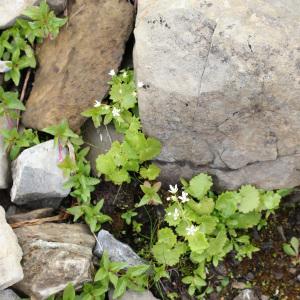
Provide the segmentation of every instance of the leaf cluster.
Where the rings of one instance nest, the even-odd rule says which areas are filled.
[[[96,273],[94,279],[94,283],[85,283],[81,293],[77,296],[73,286],[70,283],[65,289],[63,295],[62,300],[94,300],[92,299],[104,300],[108,291],[112,285],[114,289],[112,299],[118,299],[129,289],[134,291],[141,292],[146,288],[148,284],[149,271],[150,265],[139,265],[131,267],[128,267],[127,263],[110,261],[108,254],[105,251],[100,262],[100,267]],[[58,299],[54,297],[51,299]]]
[[[259,250],[251,242],[246,230],[258,226],[279,206],[281,198],[280,192],[264,191],[249,185],[242,186],[238,191],[228,191],[217,196],[211,190],[213,184],[211,177],[205,174],[200,174],[188,181],[182,180],[184,190],[181,196],[171,190],[172,195],[168,198],[171,201],[166,209],[165,220],[166,226],[159,230],[157,242],[152,248],[152,254],[158,263],[165,266],[175,266],[184,258],[189,260],[195,266],[194,271],[183,278],[183,283],[189,284],[189,292],[192,296],[206,285],[206,265],[212,262],[216,267],[229,251],[235,251],[237,259],[241,259],[246,256],[251,257],[252,253]]]
[[[28,67],[35,68],[36,66],[36,61],[33,48],[35,42],[42,42],[45,38],[49,37],[53,38],[57,36],[60,27],[61,27],[66,23],[66,19],[57,18],[52,10],[51,12],[46,0],[42,0],[39,6],[31,7],[24,11],[23,15],[30,19],[18,19],[14,26],[2,32],[0,36],[0,60],[5,60],[8,69],[4,77],[5,81],[12,79],[15,85],[19,85],[21,75],[20,71]]]

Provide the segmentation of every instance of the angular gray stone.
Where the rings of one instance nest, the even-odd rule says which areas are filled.
[[[90,161],[93,174],[97,176],[96,164],[96,160],[99,155],[105,153],[110,150],[112,142],[117,140],[122,141],[123,135],[116,132],[113,125],[103,126],[96,128],[94,127],[93,122],[89,119],[84,125],[82,129],[83,137],[84,140],[90,148],[87,158]]]
[[[216,176],[218,185],[222,188],[232,189],[246,183],[252,183],[262,188],[271,189],[296,186],[300,184],[300,101],[300,59],[299,42],[294,38],[300,36],[300,8],[298,0],[256,0],[250,1],[238,0],[234,2],[214,0],[188,0],[160,1],[144,0],[138,2],[138,12],[135,31],[134,63],[137,81],[143,81],[144,87],[138,90],[140,114],[144,129],[148,135],[155,136],[163,142],[163,149],[158,161],[162,168],[162,178],[166,183],[176,182],[179,177],[189,177],[200,172],[207,172]]]
[[[24,150],[12,164],[12,169],[13,185],[11,191],[11,201],[17,204],[41,206],[57,206],[63,198],[69,194],[70,189],[65,189],[63,185],[68,179],[63,175],[63,171],[58,167],[58,163],[65,157],[66,153],[65,148],[62,152],[62,157],[60,157],[59,151],[57,146],[53,146],[55,141],[51,140],[37,145],[28,149]]]
[[[97,241],[96,246],[94,251],[94,255],[101,257],[105,250],[108,254],[111,261],[120,262],[126,262],[130,266],[134,266],[138,265],[145,264],[145,261],[136,254],[128,245],[121,242],[114,238],[115,237],[105,230],[100,230],[97,237]]]
[[[246,289],[244,290],[237,296],[232,300],[259,300],[259,299],[255,292],[253,291],[255,290],[250,289]]]
[[[4,209],[0,206],[0,259],[0,291],[5,289],[23,279],[23,271],[21,265],[22,254],[22,250],[18,243],[17,238],[12,229],[7,223],[5,217],[5,213]]]
[[[8,188],[11,181],[10,164],[9,159],[7,153],[5,149],[4,140],[2,135],[0,135],[0,189],[4,189]],[[6,118],[2,117],[1,119],[0,117],[0,129],[8,129],[9,125]],[[1,83],[1,77],[0,79],[0,85]]]
[[[0,300],[21,300],[21,299],[14,291],[10,289],[5,289],[7,290],[0,291]]]
[[[61,291],[71,282],[78,288],[85,282],[92,280],[92,250],[95,244],[95,240],[86,225],[78,224],[58,224],[48,223],[46,224],[16,228],[15,232],[18,237],[19,241],[24,253],[22,264],[24,272],[24,279],[14,286],[19,290],[35,299],[41,300]]]
[[[4,29],[12,25],[18,17],[22,15],[23,11],[30,6],[39,4],[41,0],[0,0],[0,29]],[[57,14],[62,12],[65,9],[67,0],[46,0],[49,5]]]
[[[120,300],[154,300],[159,298],[154,297],[152,293],[150,291],[138,292],[132,291],[128,290],[130,291],[126,291],[124,295],[121,297],[117,299]],[[113,300],[113,291],[112,289],[109,293],[109,300]]]

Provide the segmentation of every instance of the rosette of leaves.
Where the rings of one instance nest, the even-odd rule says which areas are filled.
[[[218,196],[214,194],[211,190],[213,184],[211,177],[205,174],[200,174],[188,181],[182,180],[184,191],[182,196],[172,193],[170,205],[166,209],[165,220],[166,226],[158,231],[158,238],[157,242],[152,249],[152,254],[157,262],[166,266],[173,266],[178,264],[183,257],[189,260],[194,266],[193,275],[189,274],[183,279],[184,283],[189,284],[189,291],[192,296],[196,291],[200,292],[202,287],[205,286],[206,272],[206,265],[211,262],[216,266],[230,251],[234,250],[238,259],[241,259],[246,256],[251,257],[252,253],[259,250],[251,242],[249,235],[247,235],[247,229],[258,226],[279,206],[281,198],[281,192],[263,191],[249,185],[242,186],[238,191],[231,191],[225,192]],[[175,248],[180,244],[180,251]]]

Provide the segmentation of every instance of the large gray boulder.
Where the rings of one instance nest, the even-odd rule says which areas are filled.
[[[0,259],[0,291],[5,289],[23,279],[23,271],[21,265],[22,254],[22,250],[19,245],[17,238],[12,229],[7,223],[5,217],[5,213],[4,209],[0,206]]]
[[[94,238],[86,225],[78,224],[58,224],[49,223],[45,224],[16,228],[15,232],[18,238],[24,253],[22,264],[24,272],[24,279],[14,286],[25,294],[39,300],[46,299],[51,295],[62,291],[70,281],[76,287],[80,287],[85,282],[92,280],[92,252],[95,242]]]
[[[12,169],[13,185],[11,191],[11,201],[17,204],[32,206],[58,206],[61,200],[69,194],[70,189],[64,188],[64,183],[69,179],[63,175],[63,171],[58,166],[59,162],[66,156],[66,149],[63,150],[60,156],[58,147],[53,145],[55,141],[51,140],[37,145],[31,148],[24,150],[12,164]]]
[[[0,29],[4,29],[12,25],[19,16],[21,16],[24,10],[33,5],[37,5],[42,1],[40,0],[0,0]],[[67,0],[46,0],[49,5],[57,14],[62,12],[65,8],[66,6]]]
[[[180,176],[190,177],[196,173],[204,171],[217,176],[218,187],[233,189],[245,183],[251,183],[263,188],[271,189],[296,186],[300,184],[300,60],[299,41],[300,31],[300,8],[298,0],[230,1],[210,0],[189,0],[160,1],[144,0],[138,2],[138,13],[135,31],[134,63],[137,81],[143,81],[144,87],[138,90],[140,114],[145,132],[160,139],[164,146],[158,161],[162,168],[162,178],[167,182],[176,182]]]

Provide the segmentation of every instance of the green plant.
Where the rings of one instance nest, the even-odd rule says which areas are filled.
[[[129,210],[127,211],[121,215],[121,218],[124,219],[127,225],[130,225],[132,221],[132,218],[136,216],[137,214],[138,213],[133,210]]]
[[[12,119],[17,120],[19,117],[18,110],[24,111],[25,107],[22,102],[18,99],[18,92],[5,92],[3,88],[0,85],[0,117],[5,117],[8,119]]]
[[[212,183],[211,177],[205,174],[200,174],[188,181],[182,180],[184,190],[179,194],[177,186],[170,188],[169,204],[164,218],[166,226],[159,230],[156,244],[152,248],[153,257],[160,265],[169,266],[176,266],[181,260],[188,260],[193,271],[188,271],[181,281],[189,286],[189,294],[200,293],[206,285],[206,265],[212,262],[215,267],[230,251],[235,251],[237,259],[241,259],[246,256],[251,257],[252,253],[259,250],[251,242],[246,230],[256,226],[279,206],[281,196],[279,192],[263,191],[249,185],[241,187],[239,191],[225,192],[218,196],[211,191]],[[186,271],[182,270],[184,276]]]
[[[144,193],[144,195],[140,201],[136,206],[136,207],[140,207],[146,205],[155,205],[162,204],[161,198],[160,197],[158,193],[161,187],[161,183],[159,182],[154,183],[156,184],[151,185],[151,183],[147,181],[145,181],[143,185],[140,185],[141,188]]]
[[[38,136],[36,131],[34,131],[31,129],[26,129],[18,131],[16,127],[11,129],[2,129],[0,132],[4,139],[5,147],[5,149],[9,152],[9,156],[10,160],[12,160],[16,159],[19,154],[22,150],[38,144],[40,143]]]
[[[4,77],[5,81],[12,79],[15,85],[19,85],[21,74],[21,70],[29,67],[34,68],[36,67],[36,60],[34,54],[33,46],[35,41],[42,42],[43,39],[49,37],[49,36],[53,38],[57,36],[60,27],[66,23],[66,19],[57,18],[49,8],[45,0],[43,0],[39,6],[32,7],[25,10],[24,15],[30,18],[31,20],[18,19],[14,26],[2,32],[0,36],[0,58],[7,62],[7,69]]]
[[[111,262],[107,253],[105,251],[100,262],[100,266],[95,275],[94,282],[84,284],[83,290],[77,298],[75,291],[72,285],[68,285],[65,290],[63,296],[63,300],[73,300],[78,299],[91,300],[95,299],[100,300],[104,300],[108,291],[109,291],[111,284],[114,288],[112,299],[119,299],[126,291],[128,289],[141,292],[146,288],[148,284],[149,271],[150,265],[140,265],[129,267],[126,263],[120,262]]]
[[[161,150],[161,143],[156,139],[149,137],[147,138],[141,130],[141,124],[137,114],[137,94],[132,70],[123,70],[119,75],[115,75],[113,71],[111,74],[112,76],[110,94],[111,103],[107,104],[96,101],[94,107],[82,113],[82,116],[91,117],[94,123],[95,127],[99,127],[102,123],[106,125],[113,122],[117,131],[124,134],[124,142],[114,141],[110,150],[105,154],[99,155],[96,161],[96,164],[99,176],[104,175],[105,179],[111,181],[116,184],[120,185],[125,182],[129,183],[131,180],[130,172],[140,172],[141,176],[146,179],[153,180],[159,175],[159,168],[152,163],[147,167],[141,165],[157,156]]]
[[[113,220],[108,216],[102,213],[101,212],[104,202],[103,198],[101,201],[100,201],[94,206],[90,204],[86,204],[72,207],[67,210],[70,214],[74,215],[74,222],[78,220],[79,218],[83,216],[85,221],[89,226],[92,232],[96,232],[100,230],[102,224]]]
[[[300,264],[300,253],[299,255],[300,247],[300,241],[298,238],[294,237],[292,237],[289,243],[284,243],[283,245],[283,249],[286,254],[293,257],[294,258],[293,262],[295,265]]]

